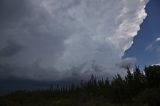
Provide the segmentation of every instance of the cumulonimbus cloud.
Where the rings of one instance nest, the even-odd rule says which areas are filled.
[[[1,49],[8,39],[12,39],[20,44],[24,45],[27,48],[22,50],[19,54],[15,54],[15,56],[5,61],[8,64],[18,67],[33,67],[33,65],[37,59],[40,60],[39,66],[47,70],[52,69],[61,70],[60,73],[63,73],[63,71],[72,67],[73,66],[77,66],[83,64],[83,63],[90,64],[91,61],[95,60],[97,65],[102,65],[107,73],[115,74],[119,71],[116,68],[116,64],[122,61],[122,57],[126,50],[130,48],[133,42],[133,38],[137,35],[137,33],[140,29],[140,25],[143,21],[147,15],[145,11],[145,7],[148,1],[149,0],[40,0],[36,1],[28,0],[23,4],[19,4],[17,1],[22,2],[18,0],[13,1],[4,1],[5,5],[0,11],[4,18],[2,18],[3,22],[3,26],[0,26],[1,40]],[[32,68],[24,68],[29,69],[24,76],[29,77],[34,73]],[[6,15],[5,10],[8,10],[8,13],[14,13],[16,14]],[[48,70],[46,75],[44,70],[42,75],[48,76]],[[22,76],[23,73],[19,72],[18,76]],[[66,75],[61,74],[61,79]],[[15,2],[10,6],[9,7],[10,2]],[[54,71],[49,71],[50,73],[54,74]],[[4,17],[8,17],[6,22]],[[16,10],[20,10],[17,13]],[[16,76],[18,74],[12,74]]]

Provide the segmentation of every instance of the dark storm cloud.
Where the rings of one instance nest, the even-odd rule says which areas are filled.
[[[13,41],[8,41],[7,44],[8,42],[7,46],[6,46],[1,49],[0,50],[0,58],[7,57],[11,57],[15,55],[21,51],[21,50],[25,48],[21,45],[20,45]]]
[[[12,78],[16,78],[30,80],[37,80],[37,79],[41,81],[45,81],[54,80],[52,79],[56,80],[60,78],[59,74],[61,74],[55,69],[44,69],[39,66],[34,64],[32,67],[23,67],[15,66],[8,64],[2,64],[1,62],[0,67],[0,79]]]
[[[44,67],[42,66],[47,67],[47,65],[53,65],[55,60],[61,54],[65,47],[63,42],[66,37],[67,37],[68,31],[65,30],[68,28],[63,28],[63,26],[59,25],[58,21],[51,16],[47,10],[40,6],[39,2],[35,2],[31,0],[0,0],[0,78],[7,78],[14,77],[22,79],[24,78],[29,79],[38,79],[43,80],[58,79],[60,78],[59,73],[54,67],[50,68],[41,68]],[[40,60],[38,64],[37,60]]]
[[[8,74],[9,76],[14,69],[12,69],[11,70],[10,65],[6,64],[0,64],[0,79],[4,77],[4,78],[8,77]]]
[[[0,27],[0,29],[5,29],[3,28],[12,27],[10,26],[14,27],[14,23],[15,25],[17,21],[20,20],[22,19],[20,18],[26,16],[26,12],[27,14],[31,11],[29,11],[30,3],[26,0],[13,0],[15,1],[11,0],[0,0],[0,24],[1,22]]]
[[[112,0],[102,0],[98,3],[97,0],[27,0],[0,0],[0,69],[0,77],[13,77],[33,79],[39,80],[56,79],[54,80],[61,79],[72,77],[76,78],[86,76],[93,73],[117,73],[118,70],[114,69],[116,63],[120,61],[122,55],[131,45],[132,38],[136,35],[135,33],[139,30],[139,26],[142,22],[146,15],[144,8],[146,4],[144,0],[126,1],[122,0],[113,2]],[[97,60],[97,64],[103,64],[107,69],[104,71],[91,70],[87,70],[92,60]],[[88,65],[84,68],[77,65],[85,63],[86,61]],[[73,66],[79,66],[78,68],[68,69]],[[112,67],[113,71],[110,70]]]

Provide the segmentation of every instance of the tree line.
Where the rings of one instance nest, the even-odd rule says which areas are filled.
[[[16,91],[8,95],[7,95],[0,97],[0,106],[54,106],[159,106],[160,104],[160,66],[156,65],[152,66],[150,66],[143,68],[145,69],[141,71],[139,67],[135,67],[132,71],[128,68],[126,68],[128,74],[124,77],[118,74],[114,76],[112,80],[101,78],[103,79],[96,78],[93,74],[90,79],[91,80],[85,81],[81,80],[80,84],[71,84],[66,86],[54,85],[51,84],[49,88],[47,90],[25,91],[27,90]]]

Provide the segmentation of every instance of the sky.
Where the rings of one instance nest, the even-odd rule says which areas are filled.
[[[158,39],[159,37],[160,39],[160,29],[159,31],[160,25],[160,1],[158,0],[150,0],[150,2],[148,3],[146,8],[147,16],[143,23],[141,25],[141,29],[138,33],[136,37],[134,38],[134,42],[131,48],[127,50],[124,56],[124,58],[129,57],[133,57],[137,59],[137,63],[135,63],[141,67],[142,67],[154,64],[159,64],[160,62],[160,43]]]
[[[142,66],[150,64],[159,64],[160,62],[159,56],[160,48],[160,32],[158,28],[160,25],[159,0],[141,0],[33,0],[13,0],[15,1],[7,0],[1,0],[0,3],[0,73],[0,81],[3,85],[3,90],[10,86],[24,85],[27,84],[24,80],[29,82],[33,81],[44,81],[73,80],[85,79],[92,74],[105,77],[110,77],[113,75],[118,73],[123,75],[127,72],[123,69],[127,66],[133,66],[136,64]],[[15,85],[12,83],[15,82]]]

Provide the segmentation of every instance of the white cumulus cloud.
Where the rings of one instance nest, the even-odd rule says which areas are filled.
[[[72,32],[69,38],[65,40],[66,49],[63,54],[58,60],[56,65],[60,68],[80,64],[85,62],[89,62],[93,60],[97,60],[97,63],[107,67],[108,68],[113,68],[116,63],[120,61],[125,51],[131,46],[133,42],[133,38],[137,35],[138,30],[140,30],[140,25],[143,21],[146,16],[145,8],[147,1],[145,0],[108,0],[71,0],[67,1],[63,0],[59,1],[60,0],[54,0],[54,2],[48,4],[44,3],[47,9],[49,9],[51,14],[59,19],[63,19],[62,23],[70,27]],[[57,11],[61,11],[58,14]]]

